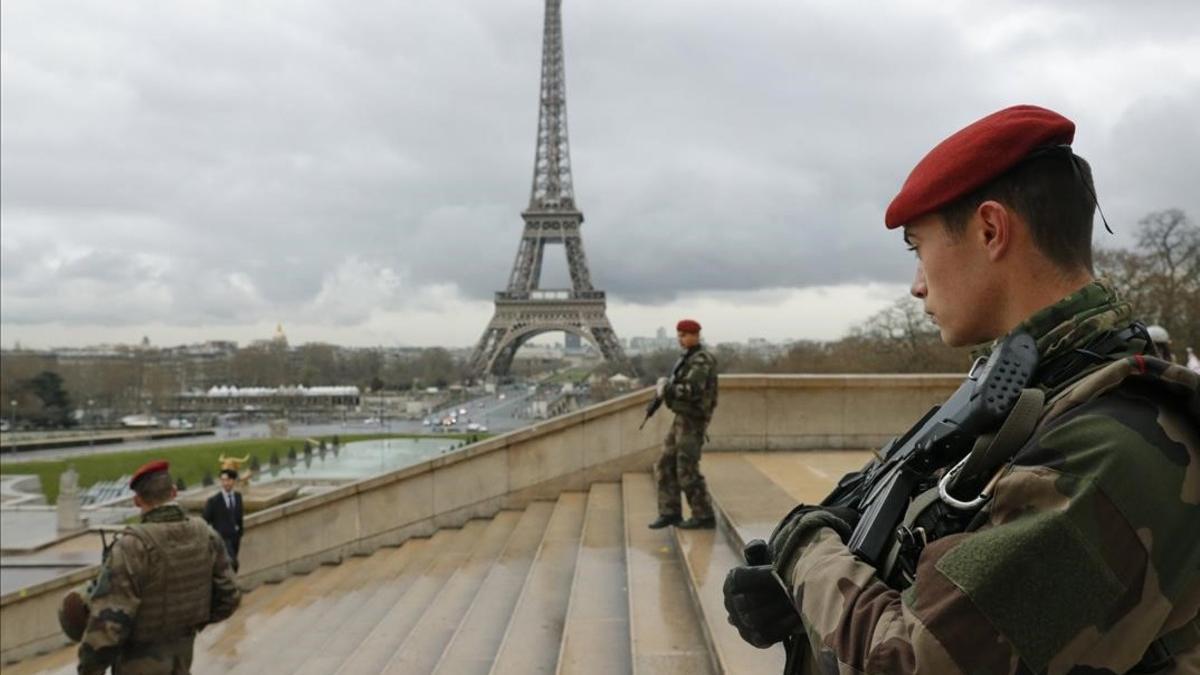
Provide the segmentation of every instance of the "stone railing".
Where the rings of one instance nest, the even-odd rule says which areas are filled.
[[[358,554],[368,554],[381,546],[397,546],[412,537],[427,536],[442,527],[459,527],[471,518],[492,516],[503,508],[521,508],[536,499],[552,499],[565,490],[582,490],[595,481],[618,481],[622,473],[649,470],[672,418],[665,409],[642,430],[637,430],[652,391],[642,390],[482,442],[424,462],[248,516],[240,554],[241,580],[247,588]],[[733,375],[721,377],[720,401],[709,431],[709,448],[719,450],[863,449],[881,445],[888,437],[903,431],[932,405],[948,397],[962,377],[954,376]],[[55,615],[63,593],[97,573],[89,567],[0,597],[0,661],[9,662],[64,643]]]

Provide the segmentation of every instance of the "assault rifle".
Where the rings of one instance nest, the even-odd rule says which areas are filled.
[[[946,402],[931,409],[918,423],[902,436],[891,440],[879,453],[879,457],[861,471],[847,475],[823,502],[822,506],[850,506],[862,515],[848,543],[850,552],[879,569],[902,521],[910,500],[936,469],[958,461],[967,456],[979,435],[994,430],[1006,419],[1019,396],[1031,379],[1038,362],[1036,343],[1027,333],[1019,332],[1008,337],[998,345],[989,357],[976,360],[963,383]]]

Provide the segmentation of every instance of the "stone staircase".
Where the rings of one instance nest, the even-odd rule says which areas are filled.
[[[739,563],[741,546],[750,539],[768,535],[775,522],[797,502],[818,500],[843,473],[863,465],[866,452],[806,452],[802,453],[710,453],[702,463],[718,510],[720,526],[716,531],[649,530],[645,525],[656,516],[654,488],[649,474],[625,474],[620,483],[596,483],[586,492],[563,492],[556,501],[537,501],[520,511],[505,511],[365,556],[356,557],[250,591],[232,619],[204,630],[197,638],[193,672],[261,675],[267,673],[344,674],[367,673],[515,674],[538,673],[779,673],[783,664],[782,649],[758,650],[743,643],[726,621],[721,588],[727,569]],[[66,648],[4,667],[5,674],[74,672],[74,648]]]

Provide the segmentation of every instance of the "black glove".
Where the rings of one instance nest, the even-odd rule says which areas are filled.
[[[760,649],[765,649],[798,631],[801,626],[801,618],[792,603],[790,595],[772,565],[735,566],[727,575],[723,587],[725,607],[728,613],[728,620],[738,631],[743,640]]]

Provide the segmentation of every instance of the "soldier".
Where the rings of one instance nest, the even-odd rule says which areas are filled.
[[[715,527],[715,519],[704,476],[700,473],[699,464],[706,431],[717,403],[717,366],[715,357],[700,344],[700,323],[686,318],[677,323],[678,342],[684,351],[675,365],[670,378],[659,378],[657,395],[676,416],[664,442],[663,452],[654,467],[657,488],[659,517],[648,526],[654,530],[673,524],[685,529],[709,529]],[[681,488],[692,511],[692,516],[686,520],[681,519]]]
[[[111,667],[114,674],[187,674],[191,667],[194,636],[203,626],[229,618],[239,604],[240,594],[221,538],[201,520],[189,518],[174,500],[176,493],[166,460],[150,462],[137,470],[130,481],[135,503],[141,511],[141,523],[129,526],[113,545],[88,598],[90,614],[79,646],[79,674],[99,674]]]
[[[733,568],[725,581],[726,607],[743,638],[759,647],[788,639],[790,672],[851,673],[1200,673],[1200,376],[1153,356],[1144,329],[1110,288],[1092,278],[1091,229],[1096,200],[1088,164],[1072,152],[1074,124],[1055,112],[1032,106],[1015,106],[985,117],[944,140],[917,165],[887,211],[887,227],[904,227],[904,239],[918,259],[912,294],[921,300],[949,346],[977,344],[1025,331],[1036,340],[1039,362],[1031,386],[1044,393],[1044,405],[1033,408],[1035,424],[982,480],[986,501],[958,518],[952,500],[938,493],[927,509],[918,498],[908,509],[918,527],[897,530],[921,535],[898,555],[912,566],[898,575],[884,563],[877,569],[851,554],[846,543],[860,515],[855,508],[800,507],[779,525],[769,544],[769,564]]]

